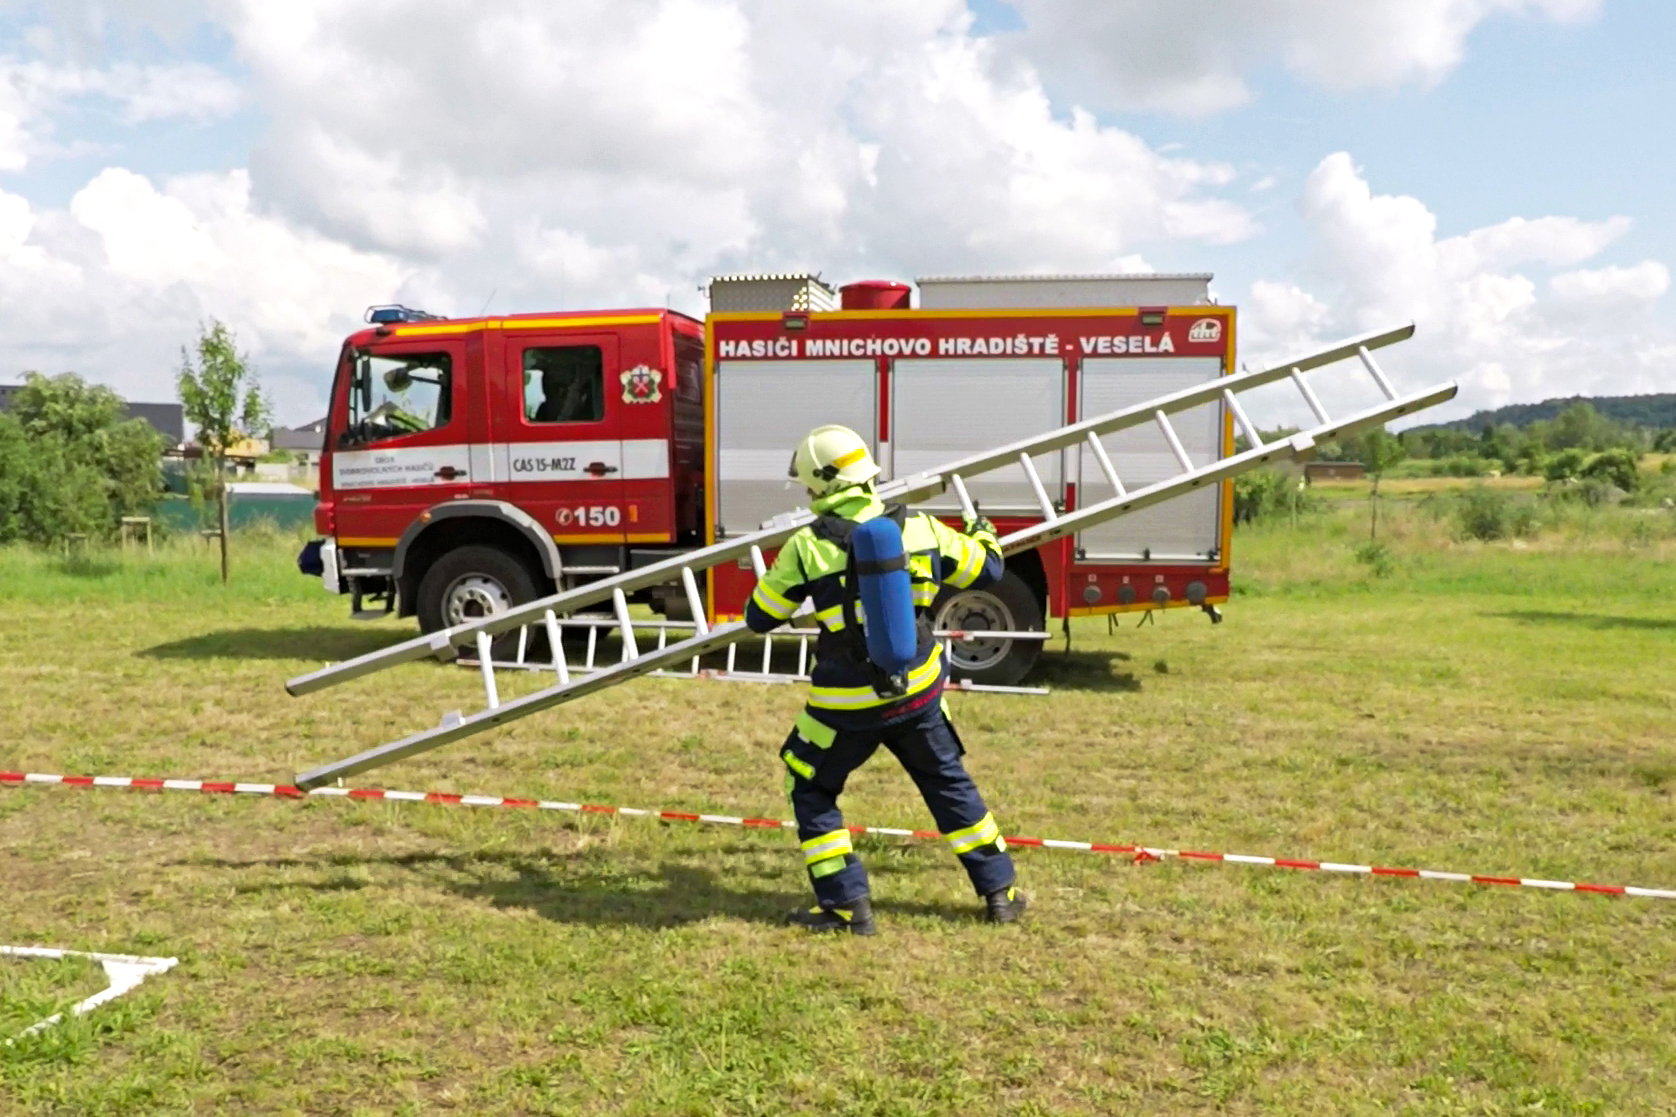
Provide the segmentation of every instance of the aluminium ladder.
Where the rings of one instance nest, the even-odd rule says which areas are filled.
[[[1370,352],[1412,337],[1413,324],[1351,339],[1303,358],[1227,376],[958,460],[940,468],[877,485],[877,495],[884,501],[910,504],[953,490],[965,514],[976,515],[965,480],[998,469],[1020,466],[1040,507],[1042,520],[1000,539],[1003,554],[1026,551],[1103,522],[1247,472],[1273,460],[1307,460],[1318,442],[1374,427],[1453,398],[1458,388],[1452,381],[1413,394],[1399,395]],[[816,519],[808,509],[775,516],[759,530],[517,606],[498,614],[430,633],[295,678],[286,683],[289,694],[300,696],[408,662],[457,659],[460,647],[475,645],[485,688],[486,707],[471,715],[448,714],[436,726],[298,775],[295,785],[307,789],[382,766],[727,647],[753,635],[742,620],[710,626],[695,574],[747,556],[760,577],[765,569],[764,554]],[[559,614],[609,601],[624,645],[620,663],[572,677],[561,654],[555,657],[555,684],[503,703],[499,696],[491,650],[493,637],[532,625],[543,625],[552,645],[560,645]],[[626,595],[645,588],[679,581],[685,592],[695,620],[693,636],[642,652],[636,641]],[[1061,513],[1051,500],[1032,458],[1085,446],[1116,495],[1083,508]],[[1126,490],[1101,441],[1101,435],[1154,423],[1182,471],[1143,488]],[[1232,415],[1250,445],[1245,451],[1195,467],[1168,419],[1171,414],[1218,402]],[[1245,391],[1289,379],[1317,421],[1316,425],[1281,440],[1265,444],[1238,398]],[[1302,374],[1357,357],[1384,397],[1384,402],[1335,421]]]
[[[664,668],[650,672],[651,677],[778,684],[811,682],[812,651],[820,629],[783,626],[765,634],[759,660],[754,664],[739,660],[740,643],[728,645],[726,666],[722,669],[700,668],[700,657],[694,656],[685,668],[675,670]],[[521,629],[511,659],[493,659],[492,669],[532,672],[550,672],[567,679],[572,673],[590,674],[606,668],[599,660],[601,634],[621,627],[616,617],[597,613],[556,618],[559,630],[586,633],[581,663],[571,663],[562,643],[548,662],[530,657],[529,625]],[[946,656],[955,642],[1025,640],[1045,643],[1052,635],[1044,631],[935,630],[932,635],[943,644]],[[659,652],[668,646],[671,635],[697,634],[698,621],[634,619],[634,630],[655,632]],[[1050,692],[1045,688],[990,684],[949,679],[947,687],[963,692],[1045,696]],[[796,647],[796,668],[790,671],[775,671],[773,664],[776,641]],[[810,619],[813,607],[807,602],[785,622],[790,626]],[[461,658],[462,665],[483,667],[481,660]],[[621,646],[621,659],[628,659],[628,646]]]

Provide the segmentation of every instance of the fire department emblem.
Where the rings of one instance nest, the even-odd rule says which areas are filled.
[[[620,379],[623,385],[623,400],[627,403],[655,403],[661,399],[660,383],[663,374],[659,371],[643,364],[621,372]]]

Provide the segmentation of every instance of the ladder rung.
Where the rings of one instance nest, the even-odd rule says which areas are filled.
[[[1043,518],[1051,521],[1057,514],[1053,504],[1047,493],[1029,452],[1019,454],[1018,461],[1025,472],[1031,488],[1040,507]]]
[[[954,490],[963,515],[968,522],[977,519],[977,509],[975,503],[970,496],[963,479],[959,474],[951,474],[949,478],[950,483]]]
[[[500,705],[492,658],[492,638],[487,632],[479,630],[476,642],[481,673],[486,695],[486,704],[489,709],[497,709]]]
[[[620,587],[613,590],[612,599],[621,634],[622,646],[622,660],[638,659],[639,653],[628,611],[626,596]]]
[[[1302,372],[1295,367],[1290,374],[1290,378],[1299,389],[1318,422],[1327,426],[1331,421],[1318,398],[1303,378]]]
[[[683,586],[688,600],[689,608],[693,616],[697,633],[701,635],[705,634],[709,629],[704,601],[698,590],[694,573],[690,567],[683,567],[681,571]]]
[[[1090,431],[1087,437],[1088,447],[1094,455],[1099,467],[1118,495],[1124,495],[1127,490],[1119,477],[1099,435]]]
[[[1225,405],[1230,409],[1240,427],[1244,432],[1251,448],[1256,449],[1264,448],[1265,444],[1261,438],[1257,428],[1249,418],[1232,391],[1224,390],[1222,394]]]
[[[550,608],[544,615],[544,623],[548,637],[555,670],[561,684],[569,682],[570,677],[561,634],[556,615]]]
[[[1159,410],[1155,414],[1155,420],[1174,455],[1185,472],[1192,472],[1194,468],[1193,462],[1185,450],[1163,411]]]
[[[1359,346],[1357,352],[1359,358],[1382,392],[1388,400],[1396,400],[1396,394],[1394,387],[1377,364],[1366,346]]]

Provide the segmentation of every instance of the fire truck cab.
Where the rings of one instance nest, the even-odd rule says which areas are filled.
[[[719,277],[710,284],[711,312],[705,323],[665,308],[446,320],[398,307],[372,308],[368,328],[347,338],[339,358],[320,473],[319,534],[303,562],[332,592],[351,595],[355,616],[414,615],[431,632],[747,531],[807,501],[785,478],[791,444],[814,425],[842,422],[867,436],[888,479],[1224,375],[1233,369],[1233,310],[1209,302],[1208,275],[918,279],[919,306],[905,284],[873,281],[835,290],[812,275]],[[1048,617],[1188,606],[1210,611],[1226,597],[1232,494],[1219,484],[1008,560],[1008,578],[984,591],[950,595],[934,608],[939,629],[1041,632]],[[1063,509],[1113,494],[1085,449],[1038,461],[1040,493],[1022,469],[975,484],[972,496],[1003,531],[1040,519],[1042,498]],[[1041,641],[960,641],[950,650],[955,675],[993,683],[1015,683],[1034,663]],[[1174,450],[1151,428],[1121,432],[1103,444],[1125,485],[1139,487],[1175,471]],[[1231,452],[1230,419],[1208,404],[1176,423],[1185,451],[1199,464]],[[705,586],[711,621],[739,615],[755,579],[747,565],[713,568]],[[640,602],[674,620],[686,616],[686,597],[673,587],[642,593]],[[924,507],[957,523],[959,512],[948,498]]]

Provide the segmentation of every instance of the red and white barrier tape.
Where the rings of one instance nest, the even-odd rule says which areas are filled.
[[[654,818],[667,821],[718,824],[760,829],[796,829],[792,821],[503,797],[363,788],[319,788],[307,791],[289,785],[113,776],[74,776],[0,771],[0,785],[51,785],[267,796],[296,799],[341,798],[480,807],[496,807]],[[1328,872],[1425,879],[1491,886],[1511,886],[1668,900],[1676,900],[1676,890],[1485,875],[1162,848],[1132,845],[1007,836],[1005,841],[1012,846],[1123,855],[1141,863],[1169,858]],[[936,831],[883,827],[850,826],[851,834],[936,840],[942,836]]]

